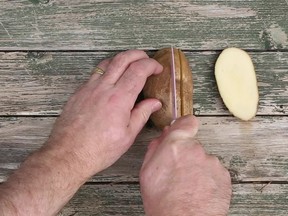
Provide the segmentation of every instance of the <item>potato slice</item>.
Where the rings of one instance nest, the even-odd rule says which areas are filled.
[[[240,49],[236,48],[228,48],[223,51],[219,57],[216,63],[215,70],[215,74],[218,87],[221,96],[225,104],[231,113],[242,120],[247,121],[251,119],[256,116],[258,106],[259,98],[257,82],[256,74],[254,68],[252,61],[249,55],[244,51]]]

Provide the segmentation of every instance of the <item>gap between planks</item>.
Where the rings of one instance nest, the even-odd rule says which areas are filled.
[[[83,50],[77,49],[73,50],[49,49],[30,49],[12,50],[0,49],[0,52],[9,53],[13,53],[22,52],[26,53],[31,52],[44,52],[55,53],[59,52],[64,53],[73,53],[77,52],[77,53],[81,52],[86,53],[94,52],[96,53],[109,52],[114,53],[127,51],[129,49],[122,49],[116,50],[110,49],[112,50],[107,49],[89,50]],[[259,53],[283,53],[288,52],[288,49],[283,49],[279,50],[277,49],[273,50],[261,49],[260,50],[254,49],[242,49],[246,51],[246,52]],[[222,52],[225,48],[221,49],[214,49],[216,50],[210,49],[180,49],[184,52],[201,52]],[[155,52],[159,50],[160,49],[140,49],[146,52]],[[165,48],[164,46],[161,48]]]

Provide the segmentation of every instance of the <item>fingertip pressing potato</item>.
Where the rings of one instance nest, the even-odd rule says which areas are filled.
[[[172,114],[173,106],[173,95],[171,75],[172,59],[172,48],[166,48],[159,51],[155,54],[154,59],[158,61],[163,67],[163,73],[149,77],[143,90],[144,96],[146,98],[155,98],[159,99],[162,103],[162,109],[151,115],[151,119],[155,126],[159,128],[163,128],[166,126],[170,125],[173,120]],[[177,116],[179,117],[194,113],[193,112],[193,86],[192,73],[190,68],[189,63],[182,51],[178,49],[174,49],[175,69],[176,86],[177,110]]]
[[[249,55],[244,51],[240,49],[236,48],[228,48],[222,52],[218,59],[216,63],[215,70],[215,74],[218,87],[221,96],[226,106],[232,114],[242,120],[247,121],[251,119],[256,116],[258,106],[259,98],[257,82],[256,74],[254,68],[253,63]]]

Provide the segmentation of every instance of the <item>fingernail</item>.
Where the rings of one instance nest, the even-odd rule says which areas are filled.
[[[172,120],[171,124],[169,125],[173,125],[176,121],[177,120]]]
[[[162,107],[162,103],[159,101],[155,103],[152,108],[152,112],[155,112],[161,109]]]

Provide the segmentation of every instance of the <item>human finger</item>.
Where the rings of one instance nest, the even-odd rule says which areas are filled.
[[[141,59],[149,58],[147,54],[143,51],[139,50],[127,50],[129,51],[122,52],[116,55],[111,61],[103,77],[103,82],[107,83],[111,85],[115,84],[129,66],[132,63]]]
[[[93,69],[92,74],[89,80],[89,83],[93,83],[94,82],[105,73],[111,61],[111,59],[106,59],[102,61],[97,65],[97,67]],[[102,72],[103,74],[100,73]]]
[[[160,144],[160,142],[159,138],[157,138],[152,141],[151,142],[148,147],[147,152],[146,150],[145,156],[143,161],[141,170],[144,169],[144,168],[149,161],[150,161],[154,154]]]
[[[170,126],[166,126],[163,130],[160,136],[154,139],[149,143],[144,159],[142,166],[142,167],[146,167],[145,166],[150,159],[151,159],[158,147],[161,143],[165,137],[168,130],[169,130]]]
[[[185,131],[187,135],[188,135],[191,137],[195,137],[198,131],[199,127],[199,122],[197,118],[193,115],[187,115],[178,119],[171,125],[166,133],[168,135],[175,132],[180,131]]]
[[[148,59],[143,59],[133,62],[127,69],[117,83],[115,87],[125,95],[127,95],[127,103],[130,104],[131,109],[132,109],[139,94],[142,90],[145,84],[148,77],[154,74],[158,74],[162,72],[163,71],[163,67],[155,60],[150,58]]]
[[[147,122],[153,112],[158,111],[160,108],[161,110],[162,105],[160,101],[156,99],[146,99],[137,104],[131,112],[129,125],[128,127],[129,133],[136,137],[137,135],[142,129]]]
[[[175,123],[171,126],[169,126],[165,127],[160,137],[159,137],[151,142],[146,153],[142,167],[144,168],[145,166],[151,159],[158,148],[160,145],[162,150],[166,148],[168,143],[180,143],[178,142],[182,140],[188,138],[189,140],[195,136],[198,130],[198,121],[195,116],[190,115],[179,118],[177,121],[176,119]],[[197,141],[193,141],[193,146],[197,143],[199,143]]]

